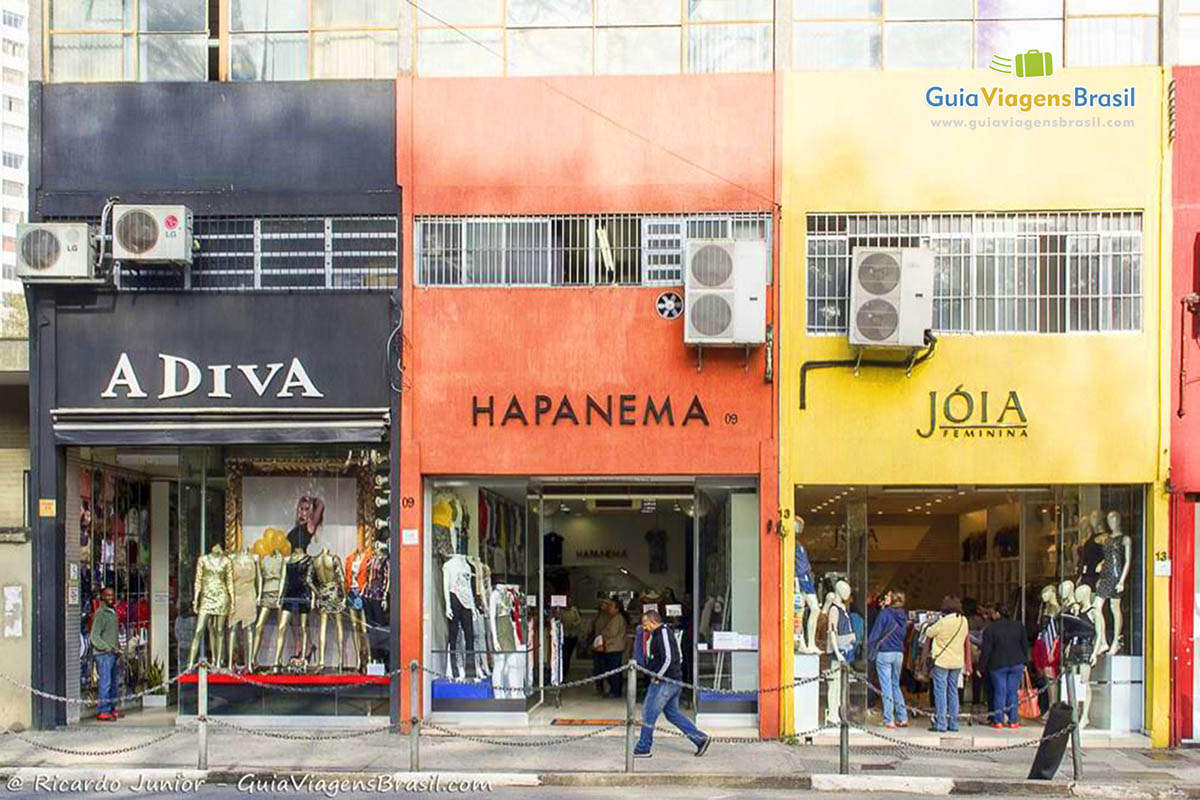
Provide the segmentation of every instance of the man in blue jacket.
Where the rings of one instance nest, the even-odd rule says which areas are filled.
[[[635,640],[635,647],[645,647],[645,668],[654,674],[646,693],[643,709],[643,723],[639,740],[633,752],[636,758],[649,758],[651,754],[654,726],[661,713],[696,746],[696,757],[703,756],[709,747],[710,737],[701,732],[679,708],[680,685],[676,681],[682,680],[681,655],[677,641],[670,628],[662,623],[660,615],[654,611],[648,611],[642,615],[642,628],[649,633],[648,638]]]

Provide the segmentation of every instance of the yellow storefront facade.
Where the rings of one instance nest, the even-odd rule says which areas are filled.
[[[789,557],[799,537],[803,558],[784,557],[783,676],[803,675],[817,668],[809,626],[813,599],[826,608],[843,580],[853,591],[846,608],[870,619],[867,603],[885,590],[905,591],[912,626],[951,594],[988,609],[1003,605],[1033,628],[1058,605],[1101,620],[1103,648],[1088,664],[1091,728],[1130,735],[1146,732],[1157,747],[1166,745],[1170,702],[1168,577],[1156,575],[1155,560],[1167,550],[1167,454],[1170,290],[1162,198],[1168,197],[1166,79],[1161,68],[1068,70],[1034,81],[982,70],[937,72],[791,73],[783,77],[780,386],[780,503]],[[848,340],[853,253],[871,247],[931,248],[936,252],[933,346],[919,351],[912,369],[843,364],[857,357]],[[784,701],[784,732],[805,731],[826,712],[824,690]],[[918,680],[905,688],[912,704],[928,708],[930,696]],[[909,352],[866,351],[862,359],[906,361]],[[987,697],[966,678],[964,703]],[[851,699],[875,723],[865,691]]]

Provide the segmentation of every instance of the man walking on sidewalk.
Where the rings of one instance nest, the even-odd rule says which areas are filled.
[[[670,628],[662,623],[660,615],[654,611],[648,611],[642,615],[642,626],[649,636],[643,641],[635,641],[635,647],[645,646],[645,668],[654,674],[646,693],[643,708],[643,724],[638,742],[633,752],[636,758],[650,758],[653,741],[654,726],[661,713],[674,725],[696,746],[696,757],[703,756],[709,747],[710,737],[701,732],[680,710],[678,701],[681,691],[680,684],[669,681],[681,681],[681,653],[676,639]]]
[[[95,657],[98,674],[98,721],[112,721],[118,718],[114,702],[117,690],[117,662],[119,650],[118,631],[118,616],[113,605],[115,598],[114,590],[110,587],[104,587],[100,593],[101,603],[93,615],[90,633],[90,640]]]

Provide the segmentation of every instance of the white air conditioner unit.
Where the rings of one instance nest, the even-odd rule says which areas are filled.
[[[95,245],[92,227],[85,223],[23,223],[17,225],[17,276],[26,282],[87,282],[96,280]]]
[[[872,248],[860,247],[854,249],[852,256],[849,320],[849,339],[851,346],[917,348],[925,346],[925,332],[932,327],[933,305],[934,251],[922,248]]]
[[[119,261],[153,262],[183,265],[192,263],[193,223],[192,212],[184,205],[132,205],[118,204],[113,207],[113,258]]]
[[[768,251],[766,241],[721,239],[689,239],[687,243],[685,269],[685,343],[700,345],[760,345],[765,343],[766,329],[766,283]]]

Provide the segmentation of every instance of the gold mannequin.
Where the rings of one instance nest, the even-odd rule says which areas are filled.
[[[206,629],[208,633],[209,653],[215,667],[220,667],[224,648],[225,620],[231,609],[233,595],[232,572],[230,561],[226,556],[220,543],[215,543],[208,554],[201,556],[197,561],[194,585],[193,605],[198,617],[189,655],[189,669],[195,666],[201,640]]]
[[[259,566],[260,588],[258,600],[259,612],[255,627],[251,662],[253,667],[257,662],[266,623],[272,611],[275,611],[277,643],[281,638],[285,630],[285,625],[282,618],[281,599],[285,567],[284,557],[279,552],[273,552],[261,559]]]
[[[275,650],[275,666],[278,670],[282,665],[282,655],[285,639],[285,633],[293,616],[299,616],[299,632],[294,637],[299,645],[298,658],[306,659],[308,647],[308,619],[312,606],[312,595],[309,576],[312,566],[312,560],[304,549],[294,549],[289,557],[284,574],[281,610]]]
[[[312,561],[310,584],[314,600],[314,605],[319,614],[319,651],[317,663],[317,670],[324,670],[325,663],[327,624],[332,615],[337,639],[337,667],[340,672],[344,667],[344,639],[343,614],[346,608],[345,585],[341,560],[326,547]]]
[[[372,554],[368,547],[359,547],[348,556],[345,565],[347,600],[351,632],[354,642],[357,660],[356,665],[360,672],[365,671],[369,656],[368,649],[369,642],[366,616],[363,607],[363,592],[365,585],[367,570]]]
[[[244,641],[243,654],[246,670],[253,669],[256,652],[253,648],[253,628],[256,608],[262,591],[262,581],[257,557],[245,545],[241,550],[231,557],[231,577],[233,589],[233,602],[228,621],[228,665],[230,669],[235,668],[235,647],[238,628],[242,630]]]

